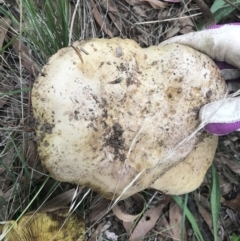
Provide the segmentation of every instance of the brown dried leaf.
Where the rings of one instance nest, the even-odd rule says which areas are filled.
[[[240,175],[240,163],[236,162],[229,158],[220,158],[220,159],[222,162],[223,163],[227,166],[230,170],[238,175]]]
[[[171,228],[169,233],[170,233],[172,239],[175,240],[181,240],[181,228],[182,214],[182,210],[175,202],[171,202],[170,206],[169,215],[169,222],[170,228]],[[186,233],[185,231],[184,233]]]
[[[9,147],[8,151],[1,156],[1,163],[4,165],[0,165],[0,187],[1,187],[3,192],[9,188],[12,182],[12,177],[9,176],[9,173],[7,169],[5,169],[5,167],[11,169],[12,167],[13,162],[15,159],[15,153],[14,149],[10,148]]]
[[[180,13],[178,13],[178,19],[171,28],[169,28],[166,35],[166,39],[167,39],[176,35],[179,33],[181,34],[185,34],[193,31],[194,27],[194,25],[191,18],[184,14]]]
[[[219,179],[220,185],[221,195],[223,196],[229,193],[232,189],[232,185],[224,176],[222,172],[220,172],[219,175]]]
[[[137,5],[139,5],[139,0],[125,0],[128,4],[132,6]]]
[[[88,240],[89,241],[98,241],[99,240],[98,237],[101,233],[101,231],[104,225],[104,223],[100,223],[97,227],[93,234],[91,236]]]
[[[167,30],[166,39],[170,38],[174,36],[180,31],[180,27],[179,24],[177,24],[173,27],[172,27]]]
[[[4,17],[0,19],[0,48],[2,48],[5,37],[8,30],[9,25],[10,27],[11,21],[11,20],[5,17]]]
[[[163,0],[166,2],[177,3],[181,2],[181,0]]]
[[[89,219],[91,224],[95,222],[101,218],[107,213],[109,208],[108,208],[110,204],[110,201],[106,199],[102,198],[98,203],[91,208],[90,207],[90,212]]]
[[[119,18],[119,13],[114,2],[110,0],[104,0],[105,7],[108,11],[108,14],[119,31],[122,32],[122,22],[120,16]]]
[[[198,203],[203,207],[210,210],[211,207],[210,204],[209,200],[204,196],[202,194],[195,192],[194,194],[194,198],[196,201]]]
[[[170,233],[171,228],[164,214],[162,217],[161,215],[161,218],[158,223],[157,223],[155,228],[158,233],[161,233],[162,236],[167,237],[165,236],[169,237],[171,236]]]
[[[11,215],[12,212],[15,212],[14,208],[9,209],[9,204],[15,196],[12,194],[16,192],[16,186],[11,186],[11,187],[7,189],[8,190],[4,192],[5,187],[3,187],[3,189],[0,189],[1,204],[0,207],[0,220],[4,220]],[[7,181],[4,178],[3,182]],[[21,191],[19,187],[18,189],[20,191]],[[0,176],[0,180],[1,182],[1,178]],[[0,186],[2,187],[2,185]],[[1,231],[0,233],[1,235]]]
[[[131,197],[132,198],[136,201],[136,202],[140,208],[141,211],[137,214],[136,215],[128,214],[129,208],[124,207],[121,209],[118,204],[113,207],[112,210],[115,215],[121,220],[125,222],[132,222],[137,218],[138,218],[142,211],[143,211],[144,207],[145,201],[142,195],[138,194],[136,194]],[[125,201],[127,201],[126,199]]]
[[[11,200],[16,197],[12,194],[15,192],[16,192],[16,187],[14,186],[10,186],[12,187],[8,189],[4,192],[3,193],[1,196],[6,202],[7,203],[11,202],[9,201]],[[18,188],[19,194],[21,191],[20,185],[19,184]]]
[[[224,200],[226,199],[222,198],[222,203],[226,206],[238,212],[240,212],[240,195],[238,195],[235,199],[229,200]]]
[[[169,4],[156,0],[138,0],[141,2],[147,2],[153,7],[151,8],[158,9],[162,9],[167,7],[168,5]]]
[[[93,0],[91,0],[91,4],[93,11],[93,15],[96,21],[103,31],[112,38],[114,37],[113,33],[108,29],[104,20],[102,16],[97,8],[97,7]]]
[[[32,168],[35,168],[37,164],[39,164],[40,159],[39,158],[37,150],[37,146],[35,142],[33,140],[29,139],[24,142],[24,156],[27,161],[28,165]]]
[[[76,192],[76,189],[72,188],[74,189],[71,189],[62,193],[46,203],[41,207],[39,211],[44,212],[54,211],[65,207],[71,202],[75,192]]]
[[[227,180],[229,180],[229,182],[234,184],[239,185],[239,184],[236,178],[233,178],[235,177],[228,172],[230,171],[224,170],[223,173]]]
[[[159,217],[162,212],[162,205],[160,205],[156,207],[148,210],[145,212],[143,216],[140,220],[130,237],[130,240],[133,240],[143,238],[147,233],[153,229]]]
[[[130,235],[131,232],[134,226],[134,221],[130,222],[124,222],[123,220],[123,225],[125,230],[128,235]]]
[[[209,229],[212,233],[213,235],[213,226],[211,214],[203,207],[200,205],[199,205],[198,209],[205,222],[206,222],[209,228]]]
[[[19,57],[19,52],[21,57],[22,63],[22,64],[29,72],[29,73],[35,77],[37,77],[41,69],[39,67],[33,59],[32,54],[31,56],[30,50],[23,42],[17,39],[13,42],[13,49],[17,56],[18,55]]]
[[[192,19],[186,15],[181,13],[179,13],[178,16],[179,17],[178,22],[179,25],[181,30],[180,31],[181,34],[185,34],[193,31],[194,27],[194,25]]]
[[[37,179],[41,178],[44,173],[43,167],[40,160],[37,149],[37,145],[33,140],[29,139],[24,141],[24,156],[27,161],[28,166],[33,169],[33,176],[31,176],[35,179]]]
[[[10,27],[11,21],[11,20],[5,17],[1,18],[0,19],[0,49],[2,48],[3,44],[4,41],[8,30],[9,25]],[[7,95],[0,98],[0,108],[1,108],[5,105],[9,98]],[[0,88],[0,93],[3,93],[8,92],[8,89],[3,85],[3,81],[1,80],[1,85],[5,87],[3,87]],[[0,76],[2,80],[3,77],[4,79],[4,76]]]

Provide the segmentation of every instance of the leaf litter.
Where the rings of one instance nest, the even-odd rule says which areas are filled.
[[[197,25],[202,19],[201,15],[191,16],[200,13],[198,6],[193,2],[182,3],[177,0],[164,1],[150,0],[130,0],[120,1],[106,0],[102,1],[93,0],[84,4],[86,26],[81,34],[83,38],[102,37],[106,38],[119,36],[131,38],[138,42],[142,47],[158,44],[169,37],[194,31]],[[180,240],[183,212],[170,197],[160,193],[152,199],[153,195],[152,190],[146,190],[141,196],[147,201],[151,200],[148,206],[143,208],[142,203],[137,209],[134,205],[136,201],[125,200],[125,208],[120,202],[113,210],[109,210],[110,202],[97,194],[92,193],[83,212],[89,230],[88,235],[90,241],[97,240]],[[18,211],[22,212],[25,205],[21,203],[27,198],[26,186],[26,178],[23,173],[24,168],[29,168],[33,180],[40,182],[45,175],[44,170],[39,161],[34,134],[31,130],[33,123],[29,106],[29,99],[27,91],[24,95],[24,109],[29,131],[24,133],[27,135],[22,149],[22,136],[17,133],[23,130],[21,123],[20,100],[18,96],[5,94],[0,100],[1,117],[0,121],[1,131],[0,135],[1,141],[0,182],[0,220],[11,219]],[[238,132],[229,136],[221,138],[219,148],[215,159],[215,163],[220,180],[221,194],[221,210],[219,222],[219,240],[227,240],[232,233],[240,234],[239,226],[240,194],[239,182],[240,166],[239,154],[240,140]],[[3,52],[1,64],[1,76],[3,80],[0,86],[0,92],[4,94],[19,89],[20,85],[18,72],[22,70],[24,87],[31,87],[32,83],[40,70],[31,50],[23,39],[17,39],[13,44]],[[193,193],[189,194],[188,206],[197,221],[205,241],[213,240],[211,211],[209,202],[210,194],[208,175],[205,181],[198,190]],[[55,206],[67,206],[75,189],[62,183],[52,194],[55,198],[44,206],[51,209]],[[0,24],[0,43],[2,47],[14,37],[7,27],[4,22],[10,23],[8,19],[4,19]],[[8,135],[14,135],[14,141],[26,160],[26,167],[22,168],[15,149],[9,147]],[[184,229],[185,236],[184,240],[188,241],[195,240],[194,231],[190,223],[186,219]],[[23,69],[19,70],[19,55],[22,59]],[[14,184],[16,177],[19,185]],[[162,201],[165,197],[169,201]],[[131,212],[126,214],[126,210]]]

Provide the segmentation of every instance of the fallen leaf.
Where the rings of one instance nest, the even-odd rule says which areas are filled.
[[[126,208],[125,206],[121,209],[118,204],[116,205],[112,208],[113,213],[121,220],[125,222],[132,222],[137,218],[138,218],[142,211],[143,211],[144,207],[145,201],[142,195],[138,194],[136,194],[131,197],[132,198],[136,201],[136,202],[139,207],[140,211],[138,214],[133,215],[128,213],[129,212],[129,208]],[[126,202],[127,200],[128,199],[124,200]]]
[[[34,168],[38,165],[40,161],[37,150],[37,146],[35,142],[33,140],[29,139],[27,139],[26,141],[25,139],[24,146],[24,156],[27,161],[28,165],[32,168]]]
[[[58,209],[66,207],[72,200],[73,197],[76,190],[76,189],[73,188],[58,195],[51,200],[44,204],[43,206],[38,210],[47,212],[50,211],[54,211]]]
[[[174,36],[178,34],[185,34],[191,32],[193,32],[194,26],[194,25],[191,18],[186,15],[182,13],[178,13],[177,17],[178,17],[177,21],[174,22],[174,26],[173,24],[172,27],[167,30],[166,39],[167,39]]]
[[[170,230],[169,234],[170,234],[172,239],[175,240],[181,240],[181,236],[182,214],[182,210],[175,202],[171,202],[170,206],[169,215],[169,225],[171,229]],[[186,233],[185,231],[184,233]]]
[[[11,20],[5,17],[1,17],[3,18],[0,18],[0,49],[2,48],[7,32],[9,27],[11,23]],[[3,79],[5,74],[1,73],[1,84],[0,93],[3,94],[9,91],[3,84],[2,78]],[[0,98],[0,108],[1,108],[5,105],[9,98],[8,95],[7,95]]]
[[[220,172],[219,175],[219,179],[220,185],[221,195],[223,196],[229,193],[232,189],[232,185],[224,176],[222,172]]]
[[[90,223],[91,224],[95,223],[98,220],[103,217],[107,213],[109,208],[108,208],[110,204],[110,201],[106,199],[102,198],[101,200],[92,207],[91,207],[89,211],[90,211],[89,219]]]
[[[157,222],[155,229],[156,229],[156,233],[161,234],[161,236],[165,237],[169,237],[169,238],[171,237],[170,232],[171,228],[168,222],[166,217],[164,216],[166,215],[162,215],[159,221],[160,222]]]
[[[207,224],[209,228],[209,229],[212,233],[213,235],[213,228],[212,217],[210,213],[203,207],[200,205],[199,204],[198,209],[199,211],[204,220]]]
[[[130,232],[131,234],[133,227],[134,229],[134,221],[129,222],[123,221],[123,226],[127,234],[130,235]]]
[[[221,162],[225,164],[230,170],[238,175],[240,175],[240,163],[228,158],[223,158],[225,157],[221,158],[220,157]]]
[[[103,228],[104,224],[102,223],[100,223],[97,227],[94,232],[88,240],[89,241],[98,241],[99,240],[98,237],[100,236],[102,228]]]
[[[223,173],[224,176],[229,182],[230,183],[234,184],[239,185],[238,180],[235,178],[234,177],[230,172],[229,170],[225,170],[224,168]]]
[[[44,175],[44,170],[42,165],[38,154],[37,147],[36,143],[32,140],[31,139],[27,139],[24,143],[24,154],[25,160],[26,160],[28,165],[32,170],[32,178],[36,180],[40,178]]]
[[[23,42],[17,39],[13,42],[13,49],[17,56],[21,55],[20,56],[22,61],[22,64],[29,72],[31,74],[35,77],[37,77],[41,70],[39,66],[38,66],[34,60],[32,54],[31,56],[30,50]]]
[[[196,192],[194,192],[194,198],[196,201],[198,203],[203,207],[206,209],[210,210],[211,206],[209,201],[208,198],[207,198],[201,194]]]
[[[163,0],[166,2],[177,3],[181,2],[181,0]]]
[[[5,40],[5,37],[9,27],[11,24],[11,20],[5,17],[4,17],[0,19],[0,49],[2,48],[4,40]]]
[[[132,9],[133,11],[137,16],[140,22],[141,21],[143,20],[140,18],[147,18],[147,16],[146,9],[141,6],[142,7],[138,6],[134,6]]]
[[[240,195],[237,196],[237,197],[231,200],[227,200],[223,198],[221,199],[223,200],[221,200],[224,205],[238,212],[240,212]]]
[[[153,7],[151,8],[158,9],[162,9],[167,7],[168,5],[169,4],[156,0],[138,0],[141,2],[147,2]]]
[[[192,19],[192,18],[187,16],[187,15],[180,13],[178,15],[179,19],[178,20],[178,24],[180,28],[180,32],[178,33],[183,34],[185,34],[191,32],[193,32],[194,26]]]
[[[105,5],[106,10],[107,8],[107,12],[109,16],[119,31],[120,32],[122,32],[122,23],[121,19],[119,15],[120,15],[116,7],[115,3],[111,0],[104,0],[103,2]]]
[[[12,177],[10,174],[9,170],[13,169],[12,168],[13,162],[15,159],[15,153],[14,149],[10,148],[9,148],[7,152],[2,154],[1,159],[0,172],[0,186],[4,193],[6,189],[7,191],[11,185],[12,181]],[[9,197],[7,196],[3,197],[4,199]],[[9,195],[11,196],[12,194],[12,190]],[[11,179],[8,179],[9,178]]]
[[[170,38],[176,35],[180,30],[179,24],[176,24],[176,25],[168,29],[166,35],[166,39]]]
[[[139,5],[139,0],[125,0],[128,4],[132,6],[137,5]]]
[[[153,229],[159,217],[162,212],[162,205],[160,205],[158,206],[150,209],[145,212],[143,216],[138,223],[130,237],[130,240],[133,240],[143,238],[147,233]]]
[[[91,0],[91,4],[93,11],[93,15],[96,21],[103,31],[112,38],[114,37],[113,33],[108,29],[104,20],[102,16],[97,8],[97,7],[93,0]]]

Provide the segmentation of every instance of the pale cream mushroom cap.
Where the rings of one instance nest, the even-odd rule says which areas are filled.
[[[224,98],[226,91],[226,85],[213,61],[203,54],[183,45],[173,44],[162,47],[156,46],[144,49],[132,40],[115,38],[113,39],[94,39],[84,42],[76,42],[71,46],[60,50],[52,56],[33,86],[32,95],[33,110],[37,125],[38,148],[42,163],[54,178],[61,181],[90,186],[107,198],[117,198],[120,194],[122,199],[146,188],[154,188],[170,194],[181,194],[189,192],[197,188],[201,183],[208,168],[211,164],[214,156],[217,144],[217,138],[200,131],[181,146],[177,145],[190,135],[199,124],[198,113],[201,107],[207,103]]]
[[[196,189],[201,184],[208,169],[212,163],[215,153],[216,147],[217,149],[218,140],[217,136],[208,136],[206,134],[202,141],[200,141],[189,155],[181,162],[167,171],[151,185],[151,187],[160,190],[166,194],[170,194],[179,195],[187,193]]]

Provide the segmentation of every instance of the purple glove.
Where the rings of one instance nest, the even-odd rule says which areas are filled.
[[[237,98],[229,98],[219,101],[208,104],[201,108],[199,116],[200,116],[200,121],[204,122],[204,121],[208,123],[209,124],[205,125],[204,129],[213,134],[220,135],[225,135],[238,130],[240,129],[240,99],[239,97]]]
[[[178,43],[186,45],[204,53],[216,61],[216,63],[221,70],[223,76],[227,82],[229,89],[229,93],[232,93],[240,89],[240,71],[240,23],[233,23],[235,24],[221,25],[223,26],[217,25],[213,26],[209,29],[174,37],[161,43],[160,45],[164,45],[172,43]],[[240,97],[236,97],[234,98],[229,98],[206,105],[200,110],[199,118],[201,122],[205,123],[205,130],[206,130],[213,134],[220,135],[225,135],[235,131],[240,130]]]

